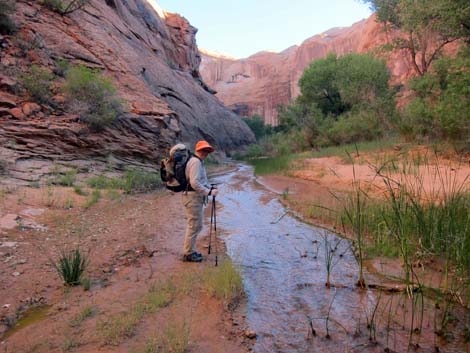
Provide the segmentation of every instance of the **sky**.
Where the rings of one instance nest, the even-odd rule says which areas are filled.
[[[299,45],[306,39],[334,27],[345,27],[370,16],[371,12],[368,5],[359,0],[243,0],[233,1],[211,0],[156,0],[159,6],[165,11],[178,13],[187,19],[194,27],[198,28],[196,39],[198,47],[204,49],[221,53],[237,58],[244,58],[263,50],[279,52],[293,45]]]

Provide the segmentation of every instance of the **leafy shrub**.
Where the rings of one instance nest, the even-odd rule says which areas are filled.
[[[56,181],[57,184],[62,186],[66,186],[70,187],[74,185],[76,177],[77,171],[75,170],[70,170],[66,172],[65,173],[65,174],[59,177]]]
[[[22,85],[28,92],[32,99],[40,103],[47,103],[50,99],[52,95],[51,90],[51,85],[54,78],[54,75],[48,71],[48,70],[37,65],[32,65],[29,72],[25,73],[20,76],[20,82]]]
[[[410,82],[410,86],[416,96],[405,108],[400,128],[404,134],[414,138],[424,137],[430,139],[444,139],[450,141],[459,149],[469,148],[470,134],[469,120],[470,110],[468,103],[470,99],[470,49],[464,48],[456,58],[442,58],[436,61],[432,70],[421,77]]]
[[[262,117],[258,115],[254,115],[250,118],[243,118],[243,120],[249,127],[253,132],[257,140],[259,140],[265,136],[271,134],[273,129],[271,125],[266,125]]]
[[[162,186],[161,180],[159,176],[155,173],[149,172],[139,169],[134,169],[127,170],[124,176],[123,181],[123,188],[126,193],[137,192],[142,192],[151,190],[156,189]]]
[[[57,59],[54,63],[54,73],[59,76],[64,77],[67,71],[70,67],[70,63],[67,60],[63,59]]]
[[[57,263],[53,263],[59,275],[62,279],[66,285],[74,286],[80,284],[82,275],[85,271],[88,265],[88,261],[87,257],[82,254],[78,248],[70,252],[62,252],[60,257]]]
[[[159,176],[155,173],[136,168],[132,168],[127,170],[123,176],[119,178],[112,178],[101,175],[92,177],[86,180],[86,183],[91,187],[98,189],[123,189],[126,193],[139,192],[144,192],[156,189],[162,187],[162,184]]]
[[[43,0],[43,5],[52,10],[62,15],[63,16],[73,12],[84,7],[91,0]]]
[[[375,115],[369,111],[362,110],[355,114],[353,113],[348,113],[341,116],[338,120],[333,122],[329,128],[324,131],[324,134],[327,138],[326,144],[330,145],[339,145],[346,144],[358,141],[369,141],[381,137],[383,132]]]
[[[15,9],[16,1],[14,0],[0,0],[0,34],[12,34],[16,29],[16,25],[9,16],[14,13]]]
[[[121,114],[123,110],[121,100],[117,97],[115,88],[110,80],[95,70],[90,69],[84,66],[75,66],[66,71],[66,81],[64,86],[64,90],[69,100],[72,110],[80,115],[80,119],[88,124],[93,129],[98,131],[103,129],[113,123],[116,118]]]

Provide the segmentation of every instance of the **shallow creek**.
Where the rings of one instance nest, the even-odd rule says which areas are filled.
[[[358,265],[349,242],[324,229],[305,224],[286,211],[278,200],[278,196],[257,183],[251,167],[240,165],[237,171],[214,178],[222,191],[218,199],[217,214],[218,235],[224,237],[230,257],[240,267],[248,299],[247,319],[249,327],[257,333],[254,353],[277,352],[408,352],[418,348],[422,352],[435,352],[435,345],[439,346],[441,352],[465,352],[466,350],[437,342],[434,333],[434,315],[424,315],[414,327],[420,327],[412,339],[413,345],[409,345],[411,303],[405,294],[388,294],[373,290],[358,289],[355,285],[358,278]],[[332,256],[331,289],[325,286],[327,274],[326,261],[327,249],[336,248]],[[432,304],[423,298],[423,312],[431,312]],[[368,274],[370,280],[381,281]]]

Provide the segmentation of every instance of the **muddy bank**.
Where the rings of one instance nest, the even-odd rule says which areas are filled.
[[[188,350],[195,352],[245,352],[250,344],[243,334],[245,330],[243,302],[235,311],[228,311],[225,303],[209,295],[203,283],[206,270],[213,267],[212,257],[200,265],[180,262],[185,220],[179,196],[164,191],[128,196],[119,192],[101,191],[101,197],[95,204],[85,207],[91,195],[91,190],[85,190],[89,195],[78,195],[72,188],[52,187],[42,189],[18,187],[2,188],[0,196],[0,258],[1,350],[5,352],[142,352],[153,344],[157,345],[165,337],[182,337],[182,332],[188,332]],[[90,288],[86,291],[83,286],[64,287],[51,263],[63,251],[75,248],[77,244],[90,258],[87,274]],[[155,288],[166,289],[169,301],[159,308],[149,305]],[[141,303],[146,303],[147,309],[139,313]],[[201,250],[208,239],[200,238]]]

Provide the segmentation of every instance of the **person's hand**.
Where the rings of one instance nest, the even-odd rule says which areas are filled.
[[[210,196],[214,196],[213,197],[217,196],[218,192],[219,192],[218,189],[214,189],[216,188],[212,189]]]

